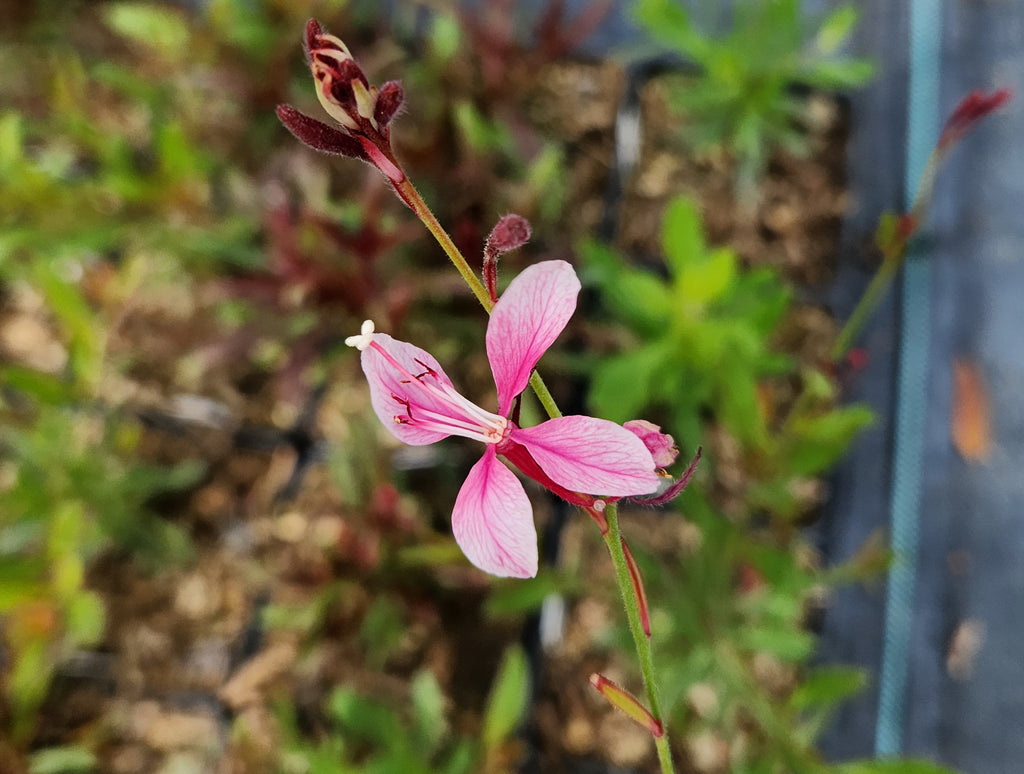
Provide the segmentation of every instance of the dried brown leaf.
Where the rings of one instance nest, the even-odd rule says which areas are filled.
[[[988,392],[977,363],[963,358],[959,358],[954,361],[953,380],[953,395],[951,425],[951,433],[954,446],[963,458],[970,462],[982,462],[988,459],[992,444],[991,418]]]

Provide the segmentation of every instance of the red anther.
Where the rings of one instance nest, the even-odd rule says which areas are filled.
[[[418,359],[414,359],[414,363],[415,362],[425,369],[425,370],[416,376],[417,381],[424,376],[429,374],[431,376],[435,379],[438,379],[438,375],[436,371],[429,366]]]

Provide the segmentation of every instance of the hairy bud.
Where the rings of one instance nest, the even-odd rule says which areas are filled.
[[[282,122],[298,139],[316,150],[359,158],[376,166],[396,186],[406,180],[391,151],[389,123],[402,105],[404,97],[401,85],[394,81],[388,82],[379,90],[370,84],[366,76],[342,40],[326,32],[315,19],[309,19],[305,30],[304,45],[310,69],[316,84],[317,96],[323,108],[343,128],[335,130],[286,105],[279,107],[277,113]]]

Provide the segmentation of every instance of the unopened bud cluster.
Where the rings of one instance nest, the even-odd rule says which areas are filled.
[[[371,84],[347,47],[339,38],[324,31],[316,20],[311,19],[306,24],[305,43],[309,66],[317,86],[317,96],[323,108],[342,128],[336,128],[305,115],[289,105],[278,106],[277,114],[282,123],[303,143],[322,152],[354,157],[371,163],[383,172],[394,185],[401,183],[405,178],[394,157],[390,141],[390,123],[405,99],[400,83],[391,80],[379,88]]]

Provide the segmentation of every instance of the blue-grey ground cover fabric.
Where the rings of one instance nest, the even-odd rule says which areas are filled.
[[[1024,80],[1024,3],[945,0],[939,89],[945,115],[969,89],[1009,86],[1019,97],[958,147],[941,175],[922,247],[932,264],[930,365],[920,525],[920,543],[903,732],[904,752],[938,760],[967,773],[1024,771],[1024,386],[1024,109],[1019,96]],[[883,68],[878,82],[854,101],[850,164],[852,196],[857,208],[846,220],[845,263],[833,293],[837,313],[848,311],[867,278],[863,246],[880,211],[901,204],[905,129],[907,4],[872,0],[859,4],[865,12],[859,49],[872,54]],[[895,377],[900,335],[895,292],[881,309],[861,342],[869,352],[871,363],[852,388],[850,398],[870,403],[880,414],[879,422],[860,438],[833,480],[833,499],[822,526],[822,547],[832,561],[850,557],[873,529],[888,527]],[[826,615],[821,648],[822,661],[862,664],[878,675],[882,649],[885,590],[882,586],[844,590],[836,595]],[[988,462],[971,464],[960,458],[950,440],[954,358],[964,358],[978,365],[990,394],[994,444]],[[877,685],[840,712],[824,746],[831,757],[845,758],[872,753],[878,697]],[[971,676],[959,680],[948,674],[947,657],[952,636],[966,620],[984,632]]]

